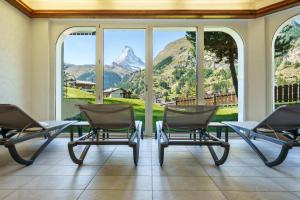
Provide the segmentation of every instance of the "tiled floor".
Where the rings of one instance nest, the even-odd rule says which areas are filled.
[[[139,166],[134,168],[132,157],[132,149],[126,146],[113,146],[91,147],[83,166],[79,167],[70,160],[67,148],[68,139],[57,138],[42,154],[32,166],[24,167],[17,164],[11,159],[4,147],[0,148],[0,199],[21,200],[53,199],[72,200],[78,199],[83,200],[95,199],[106,200],[131,200],[152,200],[192,200],[196,199],[209,200],[289,200],[300,199],[300,149],[293,149],[283,164],[273,169],[266,168],[245,142],[239,139],[230,140],[231,148],[229,157],[226,163],[219,167],[214,166],[213,161],[206,147],[179,147],[171,146],[166,149],[164,165],[162,169],[158,164],[156,140],[144,139],[141,144]],[[270,156],[274,156],[280,150],[277,146],[266,142],[259,141],[255,142]],[[29,153],[40,144],[40,140],[24,144],[19,149],[25,154]]]

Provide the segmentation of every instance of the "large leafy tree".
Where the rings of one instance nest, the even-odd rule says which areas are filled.
[[[235,91],[236,95],[238,96],[238,82],[236,70],[235,65],[235,61],[236,61],[238,57],[238,53],[237,46],[235,41],[229,34],[222,32],[205,32],[204,35],[204,49],[216,55],[215,63],[220,63],[223,59],[227,64],[228,62],[231,74],[232,81]],[[187,32],[186,35],[187,40],[192,44],[194,48],[192,50],[195,56],[196,42],[196,32]]]
[[[276,37],[274,48],[275,48],[275,58],[281,57],[285,56],[294,45],[294,43],[300,36],[300,25],[296,24],[296,22],[293,22],[289,24],[282,28],[281,32],[277,35],[277,39]]]

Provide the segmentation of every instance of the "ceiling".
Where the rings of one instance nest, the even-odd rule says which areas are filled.
[[[119,10],[153,10],[186,9],[217,10],[252,10],[259,9],[282,1],[284,0],[21,0],[26,4],[32,9],[37,10],[79,10],[110,10],[114,9]]]
[[[31,18],[134,18],[169,19],[174,19],[178,18],[183,19],[216,19],[249,19],[263,16],[289,8],[300,5],[300,0],[5,0]]]

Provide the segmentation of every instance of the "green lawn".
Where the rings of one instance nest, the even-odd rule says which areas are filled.
[[[145,116],[145,110],[144,101],[139,99],[135,99],[115,98],[105,98],[104,101],[105,104],[129,104],[133,105],[135,114],[135,118],[144,122]],[[232,106],[234,107],[220,107],[217,112],[213,120],[214,121],[236,121],[238,118],[238,111],[236,106]],[[68,98],[71,99],[85,99],[90,103],[95,103],[95,96],[92,94],[78,89],[72,88],[68,88]],[[154,104],[153,107],[153,126],[155,126],[155,121],[160,120],[162,119],[163,115],[163,107],[158,104]]]

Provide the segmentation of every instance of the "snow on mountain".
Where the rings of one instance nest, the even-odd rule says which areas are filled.
[[[128,68],[132,71],[137,71],[144,68],[145,67],[145,63],[138,57],[135,54],[132,48],[131,47],[126,45],[123,49],[121,53],[112,64],[112,65],[116,65],[120,66],[124,68]]]

